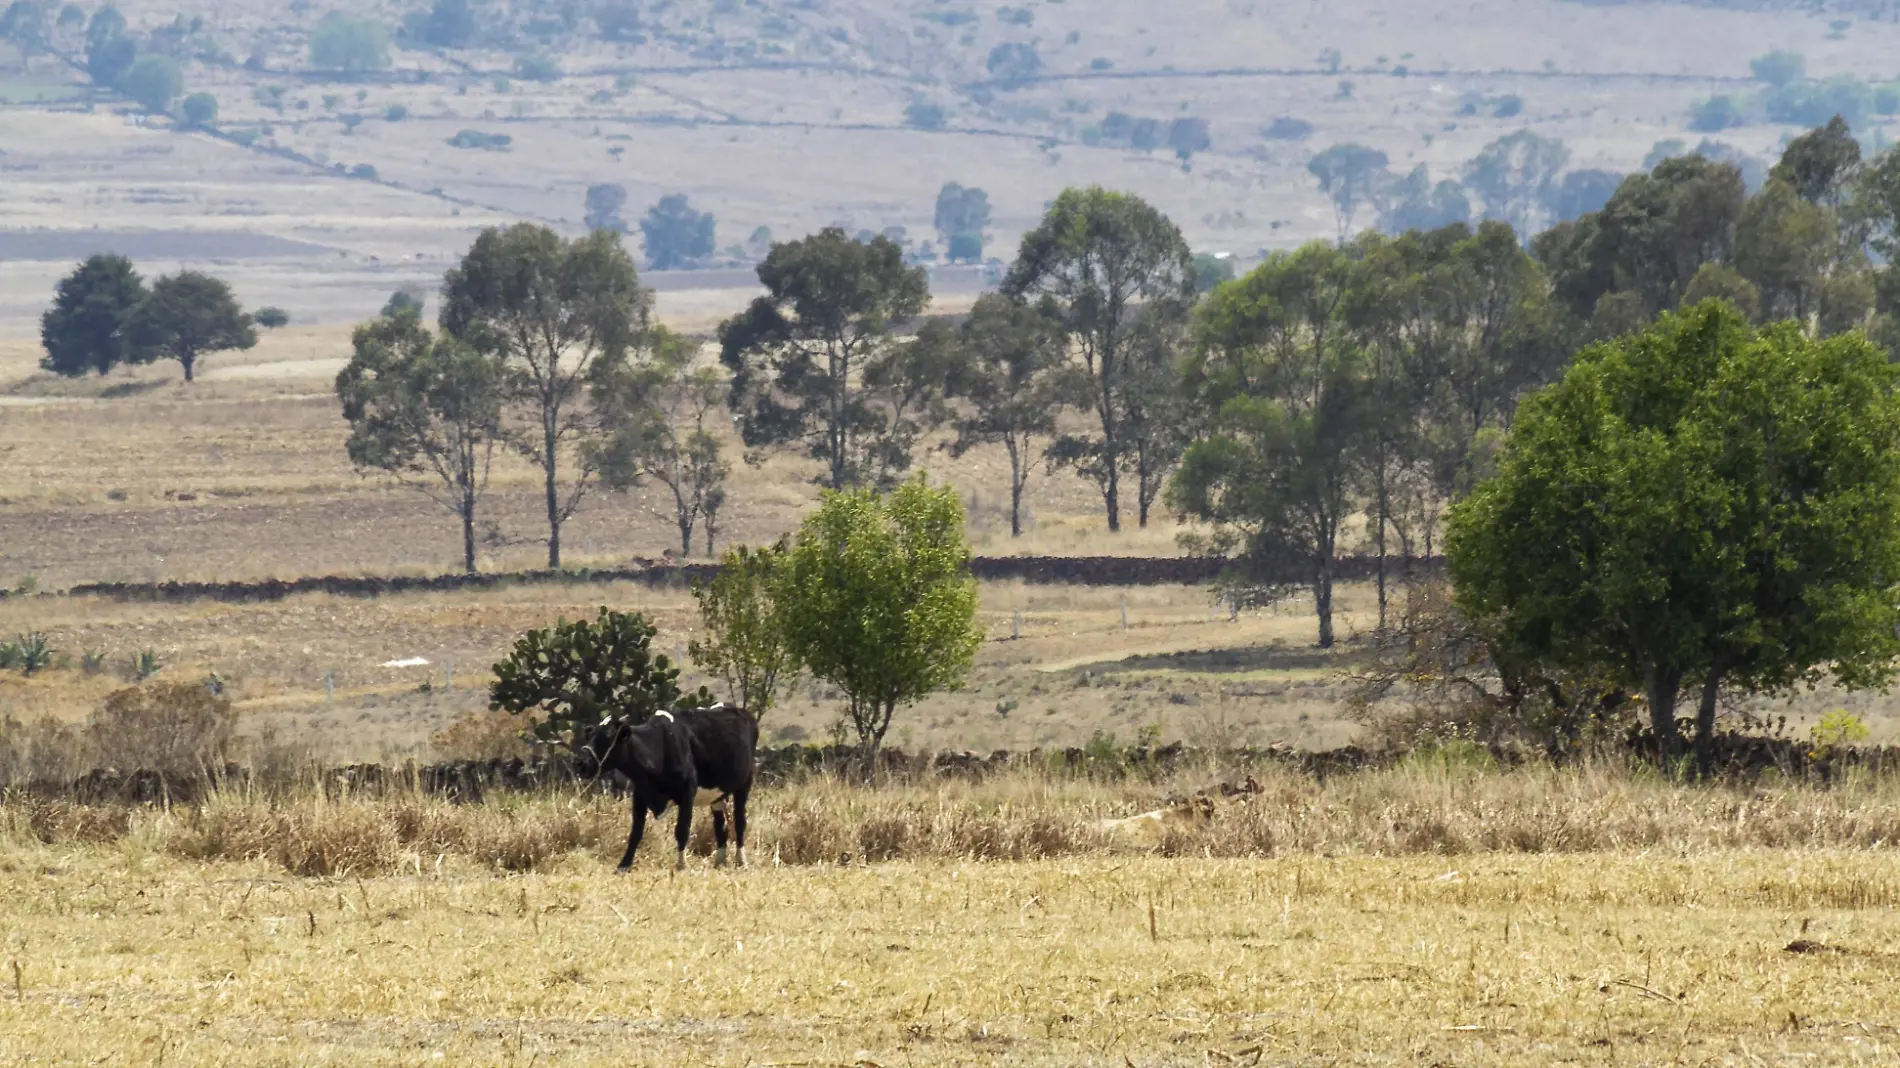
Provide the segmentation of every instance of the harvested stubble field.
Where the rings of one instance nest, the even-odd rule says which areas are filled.
[[[1273,775],[1251,805],[1218,808],[1211,824],[1171,829],[1156,855],[1115,850],[1096,822],[1151,803],[1171,784],[1102,784],[1031,776],[871,791],[818,780],[760,793],[750,870],[669,872],[663,844],[622,878],[608,872],[623,818],[610,802],[558,795],[459,808],[414,798],[216,797],[200,810],[84,810],[54,803],[0,805],[1,1058],[13,1063],[854,1065],[1591,1064],[1889,1064],[1900,1032],[1892,990],[1900,960],[1900,875],[1886,846],[1900,836],[1900,796],[1888,782],[1756,790],[1684,790],[1618,767],[1501,773],[1424,759],[1394,770],[1314,781]]]

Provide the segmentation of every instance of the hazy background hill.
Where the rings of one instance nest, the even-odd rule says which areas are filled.
[[[716,272],[659,279],[675,316],[708,319],[737,304],[765,228],[781,239],[833,223],[943,245],[931,226],[936,192],[946,180],[985,188],[995,211],[987,254],[1003,257],[1061,187],[1093,182],[1136,191],[1173,216],[1198,250],[1252,255],[1335,233],[1334,211],[1305,168],[1314,154],[1338,142],[1362,142],[1385,153],[1396,176],[1425,165],[1433,181],[1453,177],[1490,142],[1524,129],[1564,142],[1568,169],[1633,170],[1663,141],[1714,141],[1765,161],[1816,112],[1848,109],[1869,147],[1886,143],[1900,94],[1885,83],[1900,73],[1900,6],[1883,3],[1585,3],[1550,0],[1268,2],[1264,0],[984,0],[419,0],[415,3],[165,4],[128,0],[120,7],[140,55],[169,55],[182,73],[182,93],[214,96],[217,116],[195,128],[94,85],[86,70],[95,5],[45,4],[40,44],[0,52],[0,332],[29,335],[57,276],[86,251],[118,247],[160,270],[175,262],[220,263],[247,305],[280,304],[302,321],[350,321],[373,313],[393,287],[431,287],[480,225],[523,218],[580,230],[586,188],[611,181],[626,188],[629,225],[663,194],[682,192],[718,219]],[[1751,73],[1750,60],[1774,48],[1801,55],[1802,115]],[[1205,120],[1206,144],[1182,157],[1168,138],[1180,118]],[[1697,107],[1724,95],[1732,110],[1712,118]]]

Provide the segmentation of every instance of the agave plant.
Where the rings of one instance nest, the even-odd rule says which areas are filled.
[[[43,632],[33,631],[19,636],[14,643],[18,656],[18,666],[23,673],[29,676],[53,664],[55,654]]]

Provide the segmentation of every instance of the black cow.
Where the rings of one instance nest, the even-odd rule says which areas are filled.
[[[670,803],[677,807],[676,840],[678,848],[676,870],[684,868],[694,805],[711,806],[717,847],[716,864],[723,867],[726,857],[726,805],[731,803],[739,866],[745,866],[746,803],[753,783],[758,732],[756,721],[743,709],[720,703],[709,708],[656,712],[650,720],[636,726],[619,717],[609,717],[591,731],[576,752],[576,771],[591,779],[608,769],[619,771],[632,782],[632,824],[626,851],[618,866],[621,871],[630,868],[649,812],[658,818]]]

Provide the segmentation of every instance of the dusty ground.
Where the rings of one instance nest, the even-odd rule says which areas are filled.
[[[1744,851],[1697,854],[1236,861],[1087,857],[1023,863],[932,862],[668,875],[653,867],[616,879],[591,857],[548,874],[504,878],[439,870],[392,877],[300,880],[253,865],[179,863],[129,848],[27,849],[1,860],[0,1059],[9,1063],[882,1065],[1563,1064],[1868,1065],[1891,1062],[1900,1028],[1891,992],[1900,944],[1892,863],[1876,853]]]

